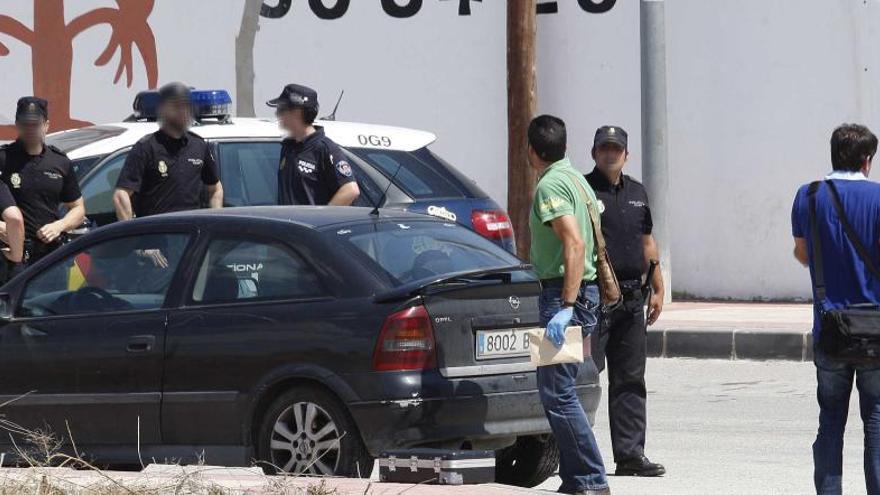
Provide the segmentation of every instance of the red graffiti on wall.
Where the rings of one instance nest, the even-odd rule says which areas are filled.
[[[17,20],[5,15],[0,15],[0,35],[6,35],[30,47],[33,84],[33,94],[49,100],[51,126],[53,131],[82,127],[91,123],[72,118],[70,112],[71,79],[73,60],[73,40],[80,34],[96,26],[107,24],[112,28],[112,33],[105,49],[94,62],[96,66],[106,66],[118,51],[120,56],[113,84],[119,83],[124,71],[128,88],[132,86],[134,65],[133,48],[137,48],[143,61],[149,89],[157,86],[158,70],[155,36],[147,20],[154,6],[154,0],[116,0],[117,8],[99,8],[85,13],[66,23],[64,15],[64,0],[33,0],[34,20],[32,30]],[[12,139],[15,135],[14,125],[0,125],[0,139]],[[0,57],[10,54],[9,48],[0,41]]]

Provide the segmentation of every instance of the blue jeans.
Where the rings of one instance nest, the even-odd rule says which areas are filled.
[[[575,389],[578,374],[582,366],[596,366],[590,358],[583,364],[562,364],[537,368],[537,378],[540,397],[560,452],[560,477],[562,481],[560,492],[571,493],[583,490],[593,490],[606,488],[608,484],[603,460],[586,414],[580,402]],[[585,336],[593,332],[598,322],[600,298],[597,285],[583,285],[580,290],[571,325],[581,325]],[[543,288],[539,303],[541,325],[545,327],[562,306],[561,288]]]
[[[820,410],[818,435],[813,445],[814,469],[814,480],[817,494],[823,495],[842,494],[842,468],[844,433],[847,420],[851,394],[854,378],[859,394],[860,411],[864,426],[864,470],[868,495],[880,495],[880,367],[855,366],[833,361],[816,349],[814,361],[817,369],[817,393]]]

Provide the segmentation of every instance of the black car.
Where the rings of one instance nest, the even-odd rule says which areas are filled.
[[[538,281],[528,267],[498,245],[455,223],[399,211],[362,208],[259,207],[177,213],[124,222],[101,228],[61,248],[0,289],[0,401],[5,419],[28,430],[49,430],[67,438],[68,429],[79,451],[102,463],[137,463],[138,457],[192,461],[200,454],[211,464],[247,465],[256,460],[289,472],[369,477],[375,456],[386,449],[422,446],[499,450],[498,481],[534,486],[553,474],[558,457],[540,402],[523,332],[538,325]],[[579,393],[587,410],[594,414],[601,393],[594,367],[580,379]],[[15,454],[9,435],[0,435],[0,453]]]

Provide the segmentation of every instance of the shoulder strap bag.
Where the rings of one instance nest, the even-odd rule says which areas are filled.
[[[601,228],[600,215],[597,206],[586,191],[578,177],[568,174],[579,189],[583,200],[587,208],[592,227],[597,257],[597,277],[601,295],[601,300],[603,308],[606,312],[611,311],[622,303],[622,295],[619,282],[608,254],[605,240]]]
[[[817,181],[810,184],[808,191],[815,297],[814,303],[820,315],[820,333],[818,343],[819,349],[831,359],[850,364],[880,364],[880,307],[872,303],[851,305],[843,309],[825,310],[823,305],[826,295],[821,239],[817,214],[817,194],[822,182]],[[864,245],[847,218],[836,187],[832,180],[826,180],[831,200],[846,236],[873,277],[880,281],[880,271]]]

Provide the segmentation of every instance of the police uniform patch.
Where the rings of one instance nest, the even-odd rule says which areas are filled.
[[[13,173],[10,177],[10,182],[13,187],[17,189],[21,187],[22,179],[21,181],[21,176],[17,173]]]
[[[342,175],[346,177],[351,177],[353,173],[351,167],[349,163],[343,160],[337,163],[336,167],[338,172]]]
[[[167,177],[168,173],[168,168],[166,163],[162,160],[161,159],[158,163],[158,170],[162,177]]]

